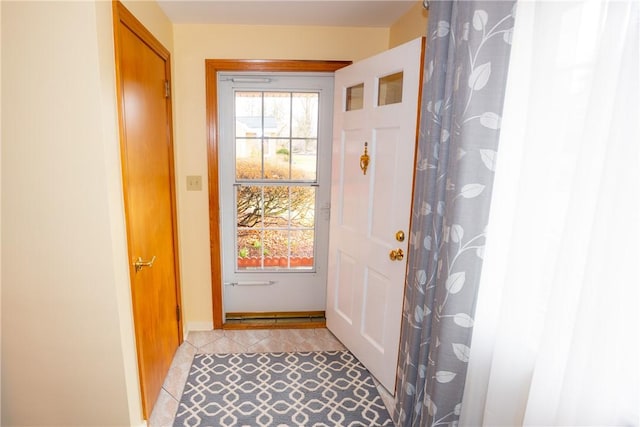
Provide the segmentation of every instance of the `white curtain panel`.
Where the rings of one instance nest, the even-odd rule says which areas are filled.
[[[488,237],[480,286],[460,425],[519,426],[586,425],[639,426],[639,345],[640,147],[640,1],[518,2],[488,233]]]

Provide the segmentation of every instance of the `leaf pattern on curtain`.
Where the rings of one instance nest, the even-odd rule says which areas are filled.
[[[432,3],[429,18],[427,48],[424,69],[424,84],[417,158],[408,268],[403,316],[394,422],[399,426],[425,426],[456,425],[459,417],[469,355],[477,288],[480,277],[500,126],[515,10],[515,1],[439,1]]]

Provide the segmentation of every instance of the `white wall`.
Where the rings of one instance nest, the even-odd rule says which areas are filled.
[[[115,110],[111,2],[20,2],[2,1],[2,10],[2,272],[2,425],[119,426],[141,424],[133,342]]]

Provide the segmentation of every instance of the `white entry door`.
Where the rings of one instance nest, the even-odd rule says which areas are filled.
[[[412,192],[417,119],[419,100],[423,39],[418,39],[388,51],[339,70],[335,74],[334,117],[329,262],[326,317],[328,327],[390,392],[394,393],[404,290]]]

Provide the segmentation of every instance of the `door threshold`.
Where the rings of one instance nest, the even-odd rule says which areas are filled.
[[[325,311],[313,311],[311,312],[278,312],[248,313],[244,312],[238,313],[226,313],[226,320],[221,329],[228,330],[251,329],[301,329],[326,328]]]

